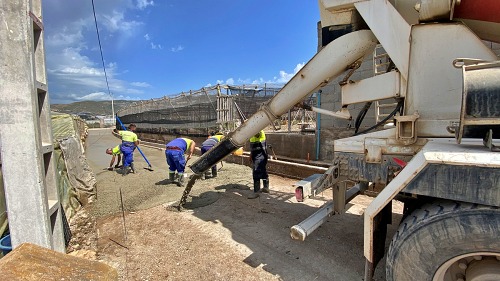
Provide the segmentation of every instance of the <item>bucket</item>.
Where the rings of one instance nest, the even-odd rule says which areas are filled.
[[[4,256],[9,253],[12,249],[10,234],[5,236],[1,239],[0,240],[0,249],[2,252]]]

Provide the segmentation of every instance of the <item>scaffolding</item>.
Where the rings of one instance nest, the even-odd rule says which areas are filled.
[[[205,87],[195,91],[183,92],[175,96],[166,96],[161,98],[138,102],[118,111],[117,115],[124,124],[136,123],[139,132],[195,135],[199,133],[204,135],[211,130],[233,131],[241,124],[243,118],[251,116],[259,109],[261,105],[269,100],[281,90],[281,86],[265,84],[261,85],[256,84],[237,86],[219,84],[211,87]],[[282,116],[280,125],[298,123],[298,125],[309,123],[308,128],[315,128],[315,114],[299,109],[292,110],[286,115]],[[306,102],[310,105],[315,106],[315,96],[311,95]],[[288,126],[288,131],[292,130],[292,126]]]

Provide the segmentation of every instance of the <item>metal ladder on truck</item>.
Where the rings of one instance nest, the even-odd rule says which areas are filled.
[[[1,86],[0,91],[0,137],[2,168],[10,234],[13,248],[27,242],[65,253],[65,245],[62,218],[57,186],[56,163],[53,144],[49,98],[45,65],[44,32],[41,0],[30,1],[0,1],[3,23],[0,28],[0,56],[2,60],[0,67]]]
[[[380,75],[388,72],[388,68],[391,66],[391,61],[387,53],[380,44],[375,47],[373,58],[373,63],[374,75]],[[391,100],[375,101],[375,118],[377,124],[386,117],[390,115],[389,114],[397,105],[392,98]],[[388,120],[387,122],[393,122]]]

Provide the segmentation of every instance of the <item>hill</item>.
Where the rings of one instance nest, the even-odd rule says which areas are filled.
[[[67,104],[51,104],[51,110],[56,112],[72,114],[86,113],[93,116],[100,115],[111,115],[112,113],[111,101],[83,101]],[[137,101],[119,100],[114,100],[114,108],[115,112]]]

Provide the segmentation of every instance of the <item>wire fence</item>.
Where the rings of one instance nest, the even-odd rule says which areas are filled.
[[[262,104],[269,100],[281,90],[281,86],[265,84],[261,85],[254,84],[241,86],[219,85],[204,88],[194,91],[185,92],[173,97],[166,96],[161,98],[138,102],[116,112],[124,124],[135,123],[141,132],[162,133],[169,133],[176,134],[182,132],[190,134],[204,134],[210,130],[233,130],[239,126],[244,118],[248,118],[256,112]],[[303,117],[308,115],[308,119],[314,119],[315,114],[299,114],[295,111],[283,117],[281,123],[287,123],[290,117],[302,116],[302,120],[296,122],[304,122]],[[311,106],[315,104],[315,98],[310,97],[308,102]]]

